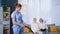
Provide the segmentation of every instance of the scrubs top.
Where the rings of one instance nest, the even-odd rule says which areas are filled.
[[[22,15],[19,11],[17,14],[15,10],[11,15],[11,17],[13,20],[14,18],[16,22],[20,24],[23,23],[22,16]],[[20,26],[16,25],[13,24],[13,28],[22,28]]]

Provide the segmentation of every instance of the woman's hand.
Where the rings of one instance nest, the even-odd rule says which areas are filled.
[[[36,34],[39,34],[37,31]]]
[[[22,27],[26,26],[24,24],[20,24],[21,28]]]
[[[26,24],[23,20],[23,25],[26,26]]]
[[[46,29],[45,27],[46,31],[48,31],[47,27]]]

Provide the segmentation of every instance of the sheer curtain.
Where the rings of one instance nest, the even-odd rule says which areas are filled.
[[[51,1],[49,0],[20,0],[17,2],[22,3],[23,6],[21,12],[22,10],[23,16],[23,18],[26,23],[31,24],[32,23],[32,19],[36,17],[37,19],[41,18],[46,19],[48,18],[46,17],[51,18],[50,15],[51,5]],[[51,19],[50,20],[51,22]]]
[[[40,6],[40,0],[22,0],[24,1],[19,1],[17,2],[21,2],[23,6],[22,10],[21,10],[24,15],[23,17],[25,22],[28,24],[31,24],[32,23],[32,19],[36,17],[37,18],[39,18],[40,14],[39,13],[41,4]]]
[[[57,24],[58,25],[60,21],[59,22],[60,19],[59,18],[60,16],[58,16],[60,12],[58,11],[60,11],[58,7],[60,6],[60,5],[58,5],[60,1],[58,0],[19,0],[17,1],[23,5],[21,12],[22,12],[24,21],[28,24],[31,24],[32,22],[32,20],[35,16],[37,19],[42,18],[46,21],[46,24]],[[57,17],[58,17],[58,18],[57,19]]]

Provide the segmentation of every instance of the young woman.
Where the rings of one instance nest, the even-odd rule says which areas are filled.
[[[16,3],[15,6],[15,10],[11,15],[13,25],[12,29],[13,27],[13,33],[16,34],[24,34],[24,32],[23,28],[25,25],[23,22],[22,15],[20,11],[22,7],[23,6],[19,3]]]

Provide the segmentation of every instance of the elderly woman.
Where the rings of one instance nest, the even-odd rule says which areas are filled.
[[[42,30],[43,34],[48,34],[48,28],[46,24],[44,22],[42,18],[40,18],[39,21],[38,25],[41,32]]]

